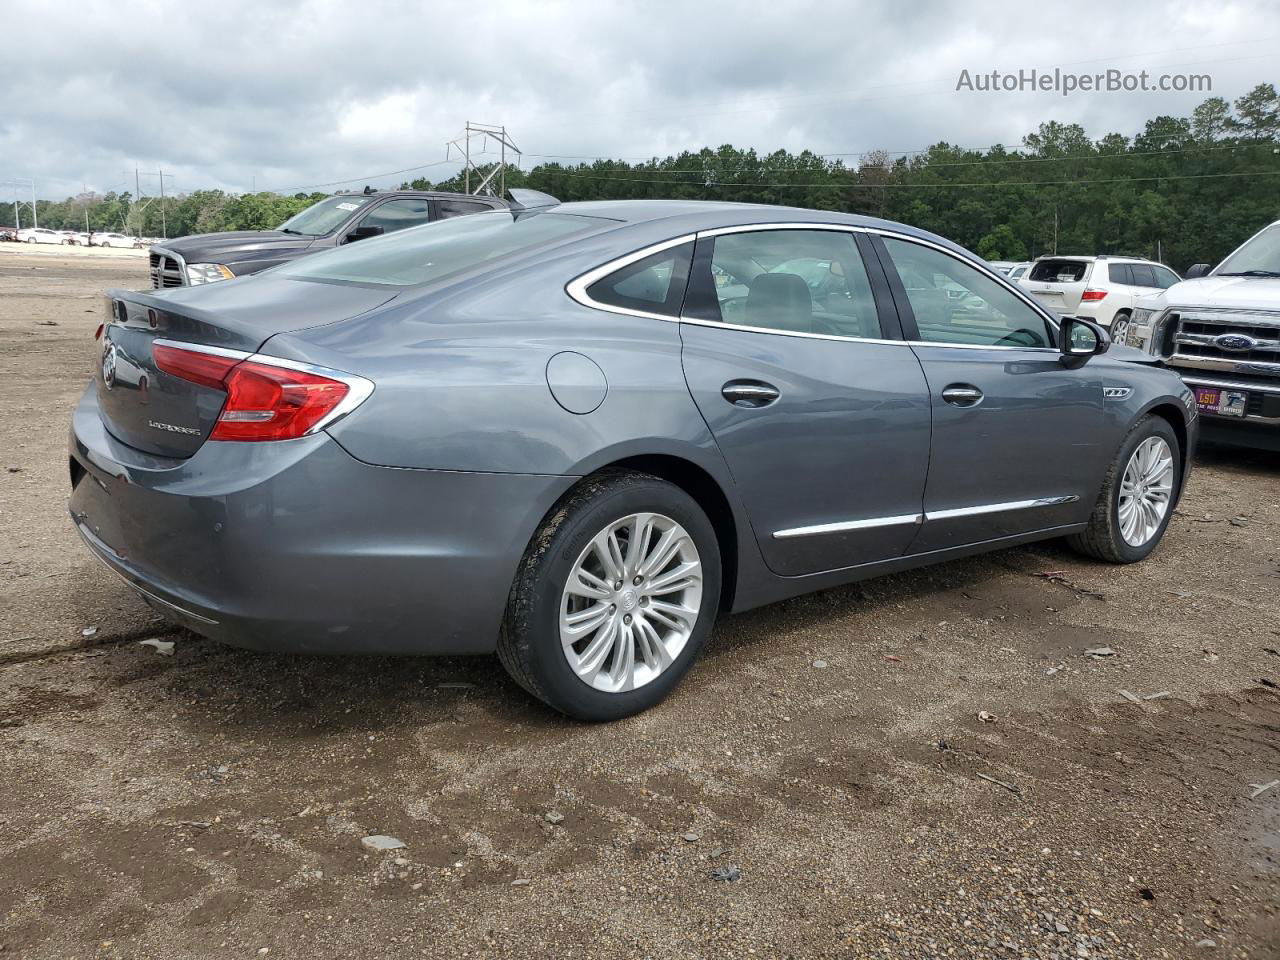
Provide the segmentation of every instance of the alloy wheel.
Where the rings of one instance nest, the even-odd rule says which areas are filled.
[[[1162,437],[1154,436],[1146,439],[1134,450],[1125,468],[1119,491],[1118,514],[1121,535],[1126,543],[1133,547],[1141,547],[1150,541],[1159,530],[1172,502],[1174,466],[1173,455],[1168,443]]]
[[[1127,330],[1130,320],[1126,317],[1120,317],[1113,320],[1110,330],[1110,335],[1113,343],[1125,345]]]
[[[684,649],[698,621],[703,599],[703,569],[693,537],[675,520],[657,513],[635,513],[611,523],[593,537],[573,564],[560,604],[559,629],[563,652],[572,670],[583,682],[600,691],[615,693],[633,690],[653,681],[674,663]]]

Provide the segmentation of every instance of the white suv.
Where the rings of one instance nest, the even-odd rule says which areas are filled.
[[[1123,343],[1126,329],[1138,298],[1169,288],[1181,278],[1169,267],[1140,258],[1113,256],[1082,257],[1053,256],[1039,258],[1016,282],[1047,307],[1059,314],[1084,317],[1110,329],[1112,339]]]

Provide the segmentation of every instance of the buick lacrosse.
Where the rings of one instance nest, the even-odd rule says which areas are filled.
[[[1160,541],[1186,479],[1197,429],[1194,400],[1176,376],[1083,318],[1056,317],[956,244],[905,225],[831,212],[721,203],[620,200],[495,211],[399,231],[214,286],[110,294],[96,373],[72,417],[70,515],[88,547],[155,608],[194,631],[238,646],[312,653],[497,654],[520,686],[564,713],[594,721],[621,717],[657,704],[691,667],[718,616],[833,585],[1044,538],[1063,537],[1089,556],[1119,564],[1144,559]]]

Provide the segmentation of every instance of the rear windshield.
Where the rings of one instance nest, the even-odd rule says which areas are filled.
[[[404,230],[304,258],[277,269],[279,274],[298,278],[386,284],[403,286],[433,283],[489,262],[542,245],[549,245],[608,223],[598,218],[546,213],[514,219],[507,210],[450,219]]]
[[[1080,282],[1087,276],[1090,264],[1088,261],[1061,259],[1038,260],[1031,268],[1026,278],[1032,281],[1068,283]]]

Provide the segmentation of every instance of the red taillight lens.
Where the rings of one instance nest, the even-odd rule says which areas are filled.
[[[1095,302],[1103,300],[1108,293],[1104,290],[1091,290],[1087,289],[1082,294],[1081,298],[1082,302]]]
[[[303,435],[335,410],[352,390],[348,383],[312,372],[234,356],[223,356],[156,343],[152,352],[157,368],[170,375],[201,385],[227,391],[227,397],[209,440],[258,441],[294,439]]]
[[[346,383],[310,373],[247,360],[233,368],[224,380],[228,398],[210,436],[211,440],[279,440],[300,437],[332,411],[351,391]]]
[[[230,370],[241,362],[241,358],[221,356],[156,343],[153,347],[153,358],[157,368],[166,373],[194,383],[218,389],[224,389],[224,379]]]

